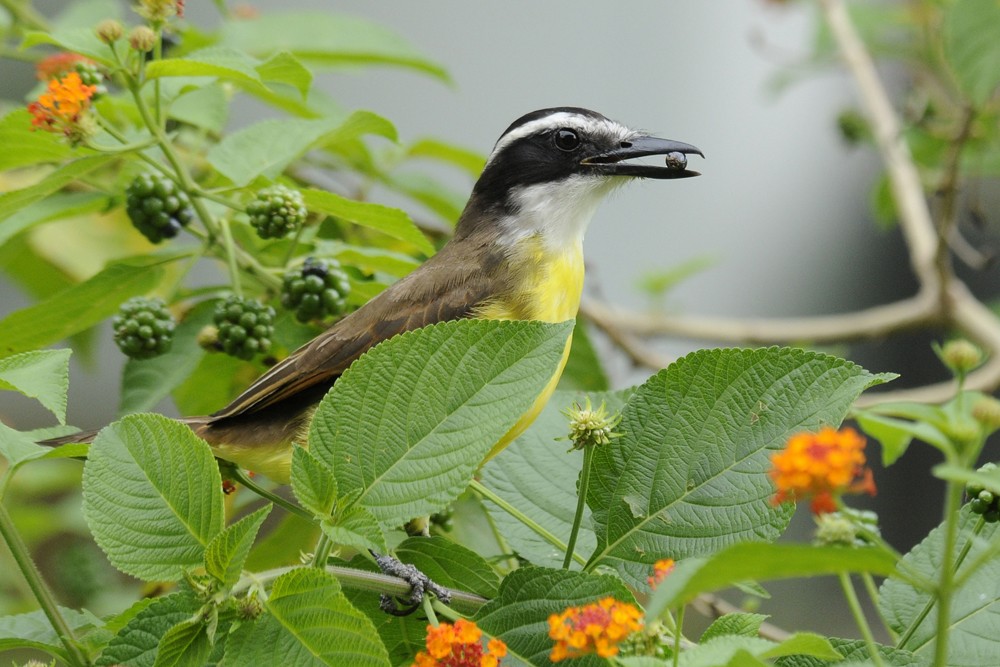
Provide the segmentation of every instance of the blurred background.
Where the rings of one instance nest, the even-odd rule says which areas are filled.
[[[707,157],[689,163],[704,175],[692,180],[634,183],[602,206],[586,237],[587,291],[610,302],[640,310],[653,307],[675,312],[737,316],[791,316],[850,311],[910,295],[915,287],[898,231],[875,224],[871,196],[881,168],[873,149],[850,145],[837,125],[838,115],[857,104],[852,82],[840,68],[809,65],[820,24],[811,4],[750,0],[727,4],[634,0],[628,4],[517,0],[488,4],[449,0],[418,3],[375,3],[364,0],[284,0],[252,3],[262,13],[290,10],[331,11],[365,17],[390,29],[449,72],[450,84],[396,68],[325,70],[318,74],[321,87],[345,109],[370,109],[393,120],[404,142],[430,135],[487,155],[499,134],[519,115],[545,106],[586,106],[631,126],[699,146]],[[915,446],[889,476],[876,471],[880,494],[873,504],[883,516],[884,535],[903,552],[939,522],[939,493],[926,472],[935,458]],[[114,419],[123,357],[103,333],[104,344],[90,363],[71,365],[69,423],[89,429]],[[944,377],[925,337],[913,335],[837,350],[873,371],[898,371],[905,387]],[[795,607],[784,597],[796,584],[770,586],[778,603],[761,605],[778,625],[854,636],[853,624],[841,618],[839,587],[830,581],[831,606],[814,604],[823,589],[815,588]],[[25,430],[51,423],[51,416],[10,392],[0,393],[0,420]],[[0,97],[20,100],[37,84],[30,64],[0,62]],[[641,285],[669,270],[696,265],[701,268],[664,294],[652,295]],[[635,384],[646,375],[612,353],[607,364],[617,387]],[[29,304],[29,299],[0,275],[0,317]],[[219,19],[209,3],[188,2],[188,21],[211,28]],[[276,112],[251,101],[235,108],[234,128]],[[680,340],[662,343],[662,353],[676,357],[704,344]],[[472,181],[452,171],[439,174],[457,193],[468,193]],[[906,89],[909,74],[899,66],[883,70],[894,90]],[[809,539],[811,518],[800,513],[792,539]],[[970,278],[984,290],[996,284],[995,268]],[[43,10],[55,11],[63,2],[38,3]],[[406,208],[419,220],[422,212],[407,201]],[[402,203],[375,193],[377,202]]]

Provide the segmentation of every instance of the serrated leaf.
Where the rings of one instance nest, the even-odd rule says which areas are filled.
[[[207,573],[229,588],[238,581],[249,553],[261,526],[271,511],[272,505],[266,505],[236,522],[214,537],[208,545],[205,554],[205,568]]]
[[[274,180],[293,161],[312,148],[322,145],[326,146],[354,139],[366,134],[375,134],[395,140],[395,131],[391,123],[378,115],[365,111],[356,111],[346,118],[328,118],[311,120],[297,119],[270,119],[259,122],[227,135],[208,151],[207,159],[218,171],[238,186],[244,186],[260,175]]]
[[[362,202],[342,197],[336,194],[314,189],[307,189],[303,193],[307,208],[312,211],[328,215],[381,232],[389,236],[412,244],[425,254],[430,255],[434,253],[434,247],[416,226],[407,213],[401,210],[368,202]]]
[[[207,76],[260,84],[261,80],[256,68],[259,63],[245,53],[231,48],[220,46],[213,46],[192,52],[180,58],[166,58],[152,61],[146,65],[146,78],[153,79],[164,77],[188,77]]]
[[[30,31],[26,33],[21,44],[21,49],[25,49],[41,44],[50,44],[58,46],[64,50],[83,55],[97,62],[110,68],[115,67],[115,59],[110,47],[99,39],[92,27],[59,27],[49,32]]]
[[[791,656],[779,658],[774,664],[778,667],[831,667],[835,665],[839,667],[875,667],[875,663],[870,660],[870,655],[866,643],[862,640],[851,640],[836,638],[829,638],[830,644],[844,658],[831,664],[829,660],[807,656]],[[884,667],[917,667],[920,663],[912,653],[903,650],[881,645],[876,645]]]
[[[449,587],[474,593],[486,598],[491,598],[497,595],[500,579],[495,570],[479,555],[463,546],[439,536],[409,538],[396,547],[395,554],[401,562],[412,564],[438,584]]]
[[[56,350],[41,350],[21,353],[0,359],[0,390],[5,389],[13,390],[29,397],[38,399],[40,403],[56,416],[60,424],[65,424],[69,378],[69,359],[72,351],[67,348]]]
[[[372,513],[360,506],[354,505],[338,513],[332,518],[321,522],[321,529],[334,543],[340,546],[349,546],[361,550],[372,550],[383,553],[387,550],[385,535],[378,521]]]
[[[708,558],[693,557],[680,561],[664,580],[655,589],[646,607],[647,618],[657,617],[666,610],[686,604],[702,593],[714,592],[746,580],[760,581],[852,572],[863,572],[885,576],[895,572],[896,562],[892,555],[875,548],[847,548],[786,544],[742,543],[725,549]]]
[[[126,667],[153,667],[160,639],[172,627],[190,618],[203,605],[191,591],[184,591],[156,599],[142,609],[128,621],[124,627],[113,637],[95,662],[96,667],[111,667],[116,664]]]
[[[193,667],[203,665],[211,652],[212,646],[205,623],[199,619],[188,619],[173,626],[162,637],[158,645],[156,657],[153,667]]]
[[[114,566],[124,572],[148,581],[171,581],[181,578],[184,568],[202,565],[206,546],[222,530],[224,518],[221,479],[217,465],[207,444],[195,436],[187,426],[159,415],[142,414],[128,416],[102,430],[92,443],[84,470],[84,516],[96,541]]]
[[[621,581],[614,577],[543,568],[521,568],[508,575],[503,581],[498,595],[480,609],[473,619],[485,634],[500,638],[507,644],[510,656],[532,665],[546,664],[553,645],[548,636],[548,615],[560,613],[568,607],[587,604],[608,596],[623,602],[634,603],[634,598]],[[579,664],[604,664],[593,661],[580,660]]]
[[[256,70],[262,80],[267,82],[282,83],[290,85],[297,89],[304,100],[309,92],[313,77],[312,72],[306,67],[291,53],[284,51],[275,54],[266,61],[257,66]]]
[[[885,380],[849,362],[826,355],[788,348],[705,350],[688,355],[652,377],[629,398],[618,429],[623,435],[595,452],[593,478],[588,495],[598,546],[587,566],[613,566],[631,585],[644,586],[653,563],[664,556],[679,559],[715,552],[737,542],[777,539],[791,515],[792,507],[769,502],[775,491],[767,474],[771,456],[795,432],[840,424],[854,400],[865,388]]]
[[[0,355],[6,355],[49,345],[88,328],[116,312],[120,304],[130,297],[146,293],[158,283],[162,275],[162,268],[153,264],[145,263],[133,265],[114,264],[84,282],[69,288],[43,301],[10,314],[0,322]]]
[[[564,439],[568,433],[568,419],[562,412],[576,403],[583,404],[585,397],[589,397],[594,408],[605,402],[610,414],[623,408],[630,390],[621,392],[582,394],[574,392],[556,391],[532,426],[501,454],[483,467],[480,477],[482,483],[563,541],[568,540],[577,505],[577,485],[583,459],[581,452],[570,452],[570,442]],[[484,504],[497,528],[511,548],[521,557],[536,565],[560,568],[565,554],[508,513],[487,500]],[[595,549],[596,541],[591,524],[589,508],[585,508],[577,543],[576,552],[585,556]]]
[[[4,651],[27,648],[37,649],[66,659],[65,648],[48,618],[41,609],[32,612],[14,615],[0,616],[0,651]],[[59,612],[72,630],[81,633],[89,628],[99,628],[104,625],[103,621],[87,610],[81,611],[60,607]]]
[[[6,459],[9,465],[13,467],[25,462],[43,457],[50,451],[48,448],[37,444],[32,437],[11,428],[0,422],[0,456]]]
[[[92,153],[89,149],[72,149],[60,134],[33,131],[29,112],[23,107],[9,112],[0,119],[0,143],[5,149],[0,154],[0,171],[41,163],[58,162],[75,155],[87,155]]]
[[[323,463],[303,447],[295,445],[292,452],[291,475],[292,490],[301,505],[318,516],[325,517],[330,514],[337,499],[337,482],[330,467]]]
[[[321,402],[312,421],[309,437],[309,451],[333,468],[341,495],[360,490],[360,503],[382,522],[398,525],[414,517],[439,510],[459,495],[490,450],[524,413],[549,382],[563,354],[572,323],[551,324],[518,321],[464,320],[447,322],[405,333],[373,348],[350,367]]]
[[[991,553],[1000,528],[997,523],[987,523],[977,536],[973,531],[980,518],[966,507],[961,510],[953,560],[969,544],[969,550],[955,578],[969,577],[953,592],[950,615],[947,665],[955,667],[970,667],[992,663],[1000,652],[1000,600],[996,583],[1000,578],[1000,558],[980,559],[984,553]],[[879,600],[879,608],[889,627],[902,636],[908,632],[908,639],[899,646],[927,662],[934,655],[937,632],[938,608],[935,603],[925,617],[920,616],[932,599],[932,595],[895,576],[883,583]],[[936,528],[919,544],[902,559],[908,567],[934,581],[940,578],[945,529],[942,524]],[[979,566],[974,572],[966,573],[971,563]],[[918,625],[910,632],[912,624]]]
[[[332,575],[315,568],[298,568],[278,577],[274,582],[269,597],[264,601],[267,612],[252,622],[244,622],[231,633],[227,642],[225,665],[295,665],[299,667],[318,665],[364,667],[387,667],[390,663],[384,646],[378,641],[375,629],[369,619],[350,604],[341,591],[339,583]]]
[[[757,637],[727,636],[717,637],[681,652],[678,664],[683,667],[712,667],[734,665],[757,664],[766,665],[763,660],[790,655],[804,655],[833,660],[840,659],[840,654],[835,651],[827,639],[813,633],[795,633],[780,643]],[[742,658],[734,660],[741,653],[745,654]]]
[[[24,226],[19,222],[10,223],[9,218],[19,211],[57,191],[71,182],[104,165],[117,157],[113,155],[93,155],[75,160],[64,165],[47,174],[44,178],[29,187],[0,194],[0,232],[5,238],[9,238],[12,234],[8,233],[8,224],[11,229]]]
[[[748,637],[757,637],[761,626],[769,617],[768,615],[752,613],[732,612],[715,619],[698,640],[702,643],[717,637],[729,635],[736,635]]]
[[[279,51],[287,51],[306,61],[327,65],[350,65],[377,64],[403,66],[428,73],[442,79],[448,79],[443,69],[417,52],[402,38],[381,25],[360,18],[323,12],[289,12],[285,13],[270,13],[258,20],[226,22],[222,32],[221,43],[264,57]]]
[[[951,70],[964,92],[975,106],[981,105],[991,98],[1000,83],[1000,7],[995,0],[963,0],[945,5],[944,34],[945,52],[952,66]]]

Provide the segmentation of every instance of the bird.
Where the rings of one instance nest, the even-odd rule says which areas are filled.
[[[682,142],[663,139],[630,128],[595,111],[577,107],[553,107],[530,112],[515,120],[497,140],[458,220],[451,240],[419,267],[337,322],[269,369],[226,406],[211,415],[180,418],[208,443],[217,457],[281,483],[289,481],[292,443],[305,443],[312,414],[322,398],[351,363],[375,345],[398,334],[440,322],[466,318],[560,322],[575,319],[582,295],[584,276],[583,236],[600,202],[617,187],[634,178],[677,179],[700,175],[686,168],[688,155],[704,156],[698,148]],[[556,373],[534,403],[487,455],[487,460],[524,431],[537,416],[553,392],[569,354],[569,340]],[[96,431],[50,440],[48,444],[91,441]],[[663,156],[664,164],[635,161],[646,156]]]

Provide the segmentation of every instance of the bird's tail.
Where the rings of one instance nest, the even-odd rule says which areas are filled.
[[[92,442],[99,433],[101,429],[90,430],[82,431],[72,434],[44,440],[37,442],[41,445],[55,447],[67,444],[88,444]],[[176,419],[181,423],[188,425],[198,434],[206,424],[209,417],[201,416],[196,417],[187,417]]]

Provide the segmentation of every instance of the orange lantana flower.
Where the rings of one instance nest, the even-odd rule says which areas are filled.
[[[636,606],[608,597],[581,607],[570,607],[560,614],[553,614],[548,619],[549,637],[556,642],[550,654],[550,661],[555,662],[594,653],[601,657],[610,657],[618,654],[618,644],[629,635],[642,629],[642,613]]]
[[[651,587],[655,588],[660,583],[672,572],[675,566],[675,560],[667,558],[669,559],[662,559],[655,562],[653,568],[653,573],[647,580]]]
[[[772,455],[771,459],[773,467],[769,473],[778,490],[772,500],[774,504],[811,498],[811,508],[814,514],[828,513],[836,510],[836,499],[844,493],[855,493],[864,492],[874,495],[875,487],[871,471],[867,466],[864,451],[866,440],[852,428],[845,428],[839,431],[829,427],[825,427],[817,433],[804,432],[793,435],[788,441],[785,449]]]
[[[427,625],[426,651],[419,652],[415,658],[414,667],[498,667],[500,660],[508,653],[505,642],[495,638],[489,640],[485,652],[481,642],[483,633],[474,622],[459,618],[454,624],[442,623],[437,626]]]
[[[58,79],[71,72],[78,71],[79,66],[97,68],[97,63],[87,57],[71,52],[59,52],[46,57],[36,64],[36,76],[41,81],[49,81],[53,79]]]
[[[84,84],[78,72],[71,72],[60,78],[52,79],[48,82],[47,91],[39,96],[38,100],[28,105],[28,110],[32,116],[32,125],[34,130],[41,129],[51,132],[60,132],[74,140],[79,140],[85,133],[83,122],[85,112],[89,109],[91,99],[98,87]]]

